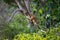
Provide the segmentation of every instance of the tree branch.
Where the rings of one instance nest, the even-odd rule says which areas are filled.
[[[15,0],[15,1],[17,4],[21,12],[22,11],[24,13],[26,13],[26,9],[25,11],[21,5],[18,0]]]
[[[27,11],[30,12],[30,0],[23,0],[25,4]]]
[[[15,10],[14,11],[11,16],[11,17],[6,21],[11,22],[12,19],[15,15],[17,11],[18,13],[19,9],[17,9]]]

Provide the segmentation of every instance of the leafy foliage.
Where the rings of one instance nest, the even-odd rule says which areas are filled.
[[[56,28],[52,28],[48,31],[44,31],[44,32],[39,30],[37,33],[22,33],[20,32],[19,34],[15,35],[13,40],[60,40],[60,34],[59,36],[60,32],[60,27]]]
[[[37,28],[39,25],[40,29],[38,27],[38,31],[37,29],[35,30],[33,26],[29,27],[26,26],[28,26],[28,22],[26,18],[26,17],[19,13],[20,14],[16,14],[10,23],[6,23],[2,24],[4,28],[3,30],[2,28],[2,34],[1,32],[2,36],[1,34],[1,40],[60,40],[60,0],[45,0],[47,1],[43,0],[38,1],[40,0],[32,0],[31,5],[30,3],[31,11],[33,11],[33,12],[36,17],[38,25]],[[10,5],[15,5],[15,6],[11,6],[10,8],[15,7],[16,8],[16,4],[15,4],[14,0],[3,0]],[[9,10],[10,11],[13,9]]]

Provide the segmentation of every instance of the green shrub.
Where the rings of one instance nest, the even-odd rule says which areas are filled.
[[[15,36],[14,39],[15,40],[60,40],[60,28],[50,28],[50,30],[48,32],[44,31],[44,32],[39,30],[37,33],[21,33]]]

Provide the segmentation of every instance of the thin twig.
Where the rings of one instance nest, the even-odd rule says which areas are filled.
[[[11,16],[11,17],[6,21],[11,22],[12,19],[15,15],[17,11],[18,13],[19,9],[17,9],[15,10],[14,11]]]

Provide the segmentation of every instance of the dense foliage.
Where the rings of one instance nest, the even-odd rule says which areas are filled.
[[[20,13],[15,15],[12,19],[12,21],[8,23],[9,22],[6,22],[0,25],[3,27],[1,31],[0,40],[60,40],[60,0],[32,0],[31,4],[30,5],[31,11],[33,11],[33,12],[36,17],[38,24],[37,28],[38,26],[41,28],[34,29],[34,26],[28,27],[26,26],[28,26],[28,22],[25,16]],[[8,10],[7,8],[8,13],[6,14],[11,15],[10,13],[17,8],[18,8],[14,1],[15,0],[8,0],[10,1],[6,0],[2,0],[3,2],[4,4],[4,2],[9,5]],[[0,2],[1,2],[1,1],[0,0]]]

